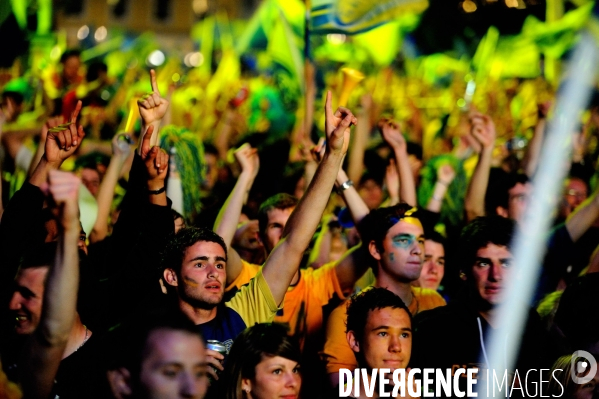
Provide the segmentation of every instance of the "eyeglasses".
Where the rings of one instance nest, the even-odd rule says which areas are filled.
[[[569,189],[565,194],[567,196],[575,197],[577,199],[586,199],[587,197],[587,193],[578,191],[573,189]]]

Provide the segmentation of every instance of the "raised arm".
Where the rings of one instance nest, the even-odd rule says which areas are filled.
[[[546,103],[538,105],[538,119],[535,127],[533,136],[528,145],[522,162],[524,171],[529,178],[531,179],[537,167],[543,141],[544,141],[545,131],[547,123],[547,116],[551,103],[547,101]]]
[[[342,197],[346,204],[349,210],[355,225],[357,225],[370,211],[368,207],[364,201],[343,169],[341,167],[338,173],[335,184],[338,192]]]
[[[226,271],[227,273],[227,285],[235,280],[240,273],[242,268],[241,259],[236,250],[232,248],[231,244],[235,234],[243,206],[247,200],[249,192],[258,173],[259,169],[259,158],[256,150],[246,143],[240,147],[235,151],[235,157],[242,168],[236,184],[225,202],[219,212],[214,225],[214,231],[222,237],[228,249],[228,255]]]
[[[488,115],[484,115],[474,112],[471,116],[471,121],[472,127],[471,132],[475,139],[481,144],[482,148],[472,177],[468,187],[465,199],[465,206],[466,216],[468,221],[472,220],[477,217],[485,215],[485,196],[488,185],[492,159],[493,150],[496,136],[494,123]]]
[[[362,109],[360,110],[359,117],[361,121],[360,125],[357,126],[355,134],[352,141],[350,154],[349,155],[349,163],[347,167],[347,173],[350,179],[358,182],[363,172],[364,166],[364,155],[368,142],[371,128],[370,117],[373,102],[371,94],[367,94],[361,97],[361,101]]]
[[[61,116],[56,116],[58,117],[49,118],[46,122],[42,128],[40,136],[40,141],[38,145],[35,153],[31,161],[28,171],[27,175],[30,176],[32,175],[36,167],[39,163],[43,156],[45,151],[45,144],[49,129],[55,128],[59,125],[64,123],[64,118]]]
[[[98,210],[96,221],[90,234],[90,242],[97,242],[103,240],[106,236],[108,232],[108,218],[116,186],[123,167],[129,156],[131,151],[131,146],[123,134],[118,134],[113,137],[112,144],[113,154],[99,189],[97,198]]]
[[[69,125],[65,126],[61,125],[49,130],[44,145],[44,154],[31,175],[29,181],[33,186],[41,187],[47,180],[49,171],[59,169],[63,162],[79,148],[85,134],[81,125],[77,126],[76,122],[83,104],[79,101],[69,121]]]
[[[394,206],[400,202],[400,184],[398,171],[397,164],[394,158],[391,158],[386,168],[385,179],[385,185],[388,193],[388,197],[385,206]]]
[[[433,191],[433,193],[426,207],[426,209],[432,212],[439,213],[441,212],[442,202],[447,192],[449,186],[454,179],[456,174],[453,168],[450,164],[444,164],[438,168],[437,173],[437,179]]]
[[[413,206],[417,206],[416,188],[413,174],[409,162],[407,151],[407,143],[396,122],[382,118],[378,125],[382,136],[386,143],[390,146],[394,153],[396,158],[400,184],[400,201],[407,203]]]
[[[148,129],[153,126],[153,133],[150,143],[152,147],[158,144],[158,133],[160,124],[166,113],[170,103],[165,98],[161,97],[156,78],[156,74],[153,68],[150,72],[152,92],[149,92],[138,101],[139,112],[142,119],[142,133],[139,142],[141,143],[145,135],[148,134]],[[139,147],[137,152],[141,154],[141,147]]]
[[[343,198],[351,215],[356,226],[370,211],[368,207],[360,196],[356,189],[344,170],[340,167],[336,180],[335,185],[337,193]],[[331,217],[325,219],[322,224],[322,229],[310,257],[310,265],[319,267],[328,262],[330,249],[332,234],[328,225]],[[339,281],[344,281],[347,275],[349,281],[352,281],[351,273],[346,273],[344,266],[336,268]],[[342,258],[350,262],[352,258],[346,255]],[[353,267],[351,263],[345,263]],[[361,276],[363,272],[357,272]]]
[[[165,206],[169,205],[166,193],[165,181],[168,171],[169,157],[168,153],[157,145],[151,146],[154,134],[154,126],[150,126],[140,145],[141,158],[144,163],[146,171],[148,195],[149,203],[154,205]]]
[[[565,223],[568,232],[573,242],[577,242],[588,229],[595,224],[595,223],[599,218],[599,188],[594,193],[577,208],[567,219]]]
[[[269,286],[277,304],[281,303],[288,287],[299,267],[303,253],[308,246],[320,220],[329,198],[337,174],[347,150],[349,144],[350,126],[358,121],[349,110],[341,107],[333,114],[331,103],[331,93],[328,91],[325,106],[325,129],[327,137],[325,154],[317,169],[312,182],[291,215],[284,229],[282,239],[267,259],[263,269],[263,275]]]
[[[44,293],[42,314],[37,328],[25,345],[19,367],[24,397],[46,399],[53,388],[54,379],[62,358],[76,315],[77,294],[79,279],[78,241],[80,232],[79,213],[77,198],[80,182],[78,178],[71,173],[53,170],[49,172],[49,184],[47,188],[58,214],[59,238],[54,264],[49,270]]]

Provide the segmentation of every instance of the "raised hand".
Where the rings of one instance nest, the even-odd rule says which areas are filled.
[[[123,133],[119,133],[114,136],[111,142],[112,146],[112,151],[113,155],[123,158],[127,158],[130,154],[133,147],[133,143],[131,138],[129,134]]]
[[[443,165],[437,169],[437,181],[447,186],[449,186],[454,179],[456,175],[456,173],[452,166],[449,164],[445,164]]]
[[[313,160],[314,161],[318,163],[321,161],[324,155],[326,148],[326,141],[324,138],[320,138],[317,144],[316,145],[312,145],[310,149],[311,156]]]
[[[55,216],[57,216],[60,226],[66,228],[75,226],[79,229],[79,218],[78,197],[79,187],[81,183],[80,179],[72,173],[56,170],[50,170],[48,177],[48,182],[46,186],[41,188],[51,199],[55,208]]]
[[[49,130],[57,128],[59,125],[64,124],[64,118],[61,116],[57,116],[49,118],[48,118],[42,128],[40,135],[40,142],[45,144]]]
[[[44,157],[49,163],[53,163],[59,165],[77,150],[80,145],[85,134],[81,125],[76,125],[77,118],[82,108],[82,102],[78,101],[77,105],[70,118],[68,124],[59,125],[48,129],[45,144],[45,152]]]
[[[165,115],[169,105],[169,101],[162,97],[161,96],[157,84],[155,71],[150,69],[152,92],[148,93],[138,100],[139,111],[142,119],[145,125],[148,125],[156,121],[160,121]]]
[[[259,162],[259,157],[256,149],[251,147],[247,142],[237,149],[234,153],[235,158],[241,166],[243,172],[249,173],[252,178],[256,177],[258,173],[260,165]]]
[[[399,200],[399,192],[400,186],[399,175],[396,164],[395,159],[391,158],[386,168],[385,179],[385,184],[390,198]]]
[[[470,116],[471,128],[471,133],[473,137],[477,140],[484,149],[492,149],[495,143],[496,133],[495,126],[490,116],[481,114],[477,112],[473,112]]]
[[[405,139],[400,129],[398,124],[394,121],[389,119],[384,118],[379,121],[378,126],[381,134],[386,143],[395,151],[407,151],[407,144]]]
[[[541,119],[546,119],[548,115],[552,105],[552,101],[546,101],[546,102],[538,104],[537,106],[538,118]]]
[[[327,92],[325,107],[325,121],[326,147],[328,152],[336,154],[345,155],[348,149],[350,138],[350,127],[358,123],[357,119],[350,110],[344,107],[340,107],[333,114],[332,107],[332,96],[330,91]]]
[[[148,176],[148,183],[150,190],[156,190],[162,188],[167,175],[169,156],[166,152],[158,146],[151,146],[150,142],[154,128],[154,126],[150,125],[146,135],[144,135],[141,145],[141,157],[144,162]]]

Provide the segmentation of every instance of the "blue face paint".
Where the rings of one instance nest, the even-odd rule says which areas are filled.
[[[394,254],[392,253],[390,253],[389,256],[390,261],[393,261],[394,259]]]
[[[409,249],[417,240],[417,239],[414,235],[408,234],[400,234],[394,237],[393,238],[393,246],[398,247],[396,248]]]

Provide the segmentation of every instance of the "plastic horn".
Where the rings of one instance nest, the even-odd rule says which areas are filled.
[[[139,116],[137,102],[134,98],[130,103],[129,112],[125,128],[125,132],[130,133],[132,133],[134,129],[134,125],[136,121]]]
[[[346,106],[350,95],[352,91],[360,81],[364,79],[365,75],[359,71],[354,69],[348,68],[342,68],[343,78],[343,82],[341,91],[339,97],[339,106]]]

